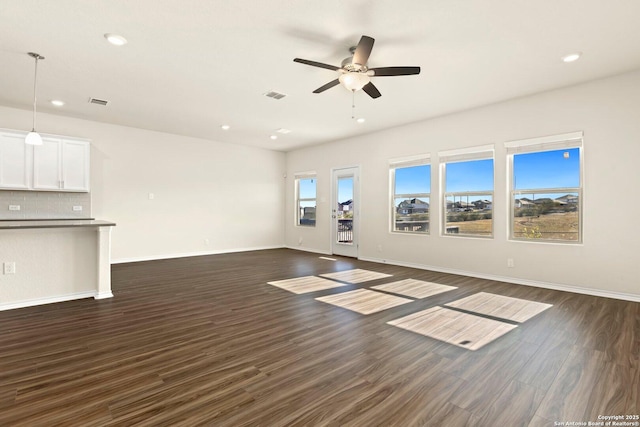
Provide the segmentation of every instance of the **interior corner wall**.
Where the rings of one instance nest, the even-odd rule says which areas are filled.
[[[360,217],[359,258],[459,273],[520,283],[579,290],[590,293],[640,300],[640,284],[637,273],[640,242],[635,224],[640,207],[637,187],[640,180],[640,71],[551,91],[353,138],[287,152],[287,169],[285,243],[289,247],[330,254],[331,168],[360,165]],[[507,159],[503,142],[572,132],[584,131],[584,147],[583,244],[558,244],[508,241],[508,199]],[[437,152],[444,150],[476,146],[495,144],[494,235],[492,239],[440,236],[441,196],[438,191],[440,183]],[[409,235],[390,232],[389,159],[430,152],[432,161],[431,235]],[[317,171],[317,216],[315,228],[295,226],[295,205],[293,176],[297,171]],[[507,257],[514,260],[515,268],[507,268]]]
[[[284,184],[285,154],[280,152],[90,121],[38,112],[38,128],[41,132],[91,139],[91,193],[93,218],[111,220],[118,225],[112,230],[112,261],[119,262],[278,247],[283,245]],[[0,106],[0,128],[29,129],[32,112]]]

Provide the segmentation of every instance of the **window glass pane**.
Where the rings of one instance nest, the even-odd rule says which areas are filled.
[[[511,239],[545,241],[543,240],[577,242],[581,241],[581,184],[580,180],[581,152],[580,148],[568,148],[558,150],[540,151],[518,154],[513,154],[513,167],[512,186],[514,190],[512,197]]]
[[[493,178],[493,159],[488,159],[484,160],[479,160],[462,162],[446,163],[446,193],[466,191],[480,191],[493,190],[494,181]]]
[[[393,209],[392,231],[400,232],[423,233],[429,233],[430,176],[431,170],[430,164],[413,166],[392,168],[394,184]]]
[[[421,165],[412,167],[398,168],[395,169],[395,194],[407,194],[430,193],[430,165]]]
[[[315,178],[309,178],[307,179],[299,179],[299,198],[302,199],[316,198],[316,189]]]
[[[560,193],[544,193],[538,194],[534,193],[520,194],[516,195],[513,202],[513,237],[520,239],[543,240],[559,240],[578,241],[580,229],[580,201],[578,192]]]
[[[408,199],[404,198],[394,198],[394,204],[395,214],[394,231],[411,232],[418,232],[429,233],[429,197],[421,197]]]
[[[514,179],[513,188],[517,190],[523,189],[566,188],[576,188],[580,186],[580,148],[569,149],[518,154],[514,155],[513,159]]]
[[[315,226],[316,222],[316,181],[315,176],[311,178],[301,178],[297,179],[297,184],[296,188],[298,193],[296,198],[297,202],[296,224],[302,226]]]
[[[493,210],[492,193],[482,194],[475,194],[467,195],[463,194],[455,195],[448,195],[445,200],[446,206],[446,215],[445,234],[460,234],[482,236],[492,236],[492,212]]]
[[[315,226],[316,220],[316,200],[312,201],[301,201],[299,205],[299,211],[300,209],[299,216],[299,225],[304,225]]]
[[[484,159],[460,162],[446,163],[445,170],[445,181],[446,185],[444,206],[445,212],[445,221],[444,234],[453,235],[457,234],[474,236],[491,237],[493,233],[493,200],[494,172],[493,167],[494,163],[493,159]]]

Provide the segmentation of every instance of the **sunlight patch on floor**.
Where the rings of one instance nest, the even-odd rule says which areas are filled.
[[[440,307],[433,307],[386,323],[387,324],[429,337],[470,350],[476,350],[518,327],[517,326]]]
[[[316,300],[338,306],[365,315],[377,312],[400,305],[413,302],[413,300],[364,289],[356,290],[315,298]]]
[[[467,311],[503,319],[514,321],[520,323],[524,322],[551,307],[553,305],[521,299],[482,292],[481,292],[444,305]]]
[[[352,284],[361,283],[388,277],[391,277],[392,275],[361,269],[352,269],[354,270],[349,270],[331,273],[321,274],[320,276],[331,279],[349,283]]]
[[[374,289],[392,293],[419,299],[424,298],[446,292],[452,290],[457,289],[457,287],[422,281],[414,279],[407,279],[370,287]]]

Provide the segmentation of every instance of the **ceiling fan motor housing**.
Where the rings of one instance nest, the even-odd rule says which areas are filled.
[[[359,64],[353,63],[353,56],[346,58],[342,61],[341,66],[344,70],[351,72],[366,72],[368,69],[366,65],[367,64]]]

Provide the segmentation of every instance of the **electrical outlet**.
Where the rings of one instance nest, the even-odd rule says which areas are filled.
[[[148,193],[148,199],[150,200],[154,200],[155,196],[154,193]]]
[[[83,207],[81,206],[73,206],[73,211],[77,211],[75,212],[82,211],[83,209]]]
[[[515,266],[514,259],[512,258],[508,258],[507,261],[507,267],[510,268],[514,268]]]
[[[16,267],[15,262],[4,262],[3,269],[3,273],[6,275],[15,274],[16,272]]]
[[[21,210],[21,206],[19,205],[9,205],[9,210],[12,211],[19,211]]]

